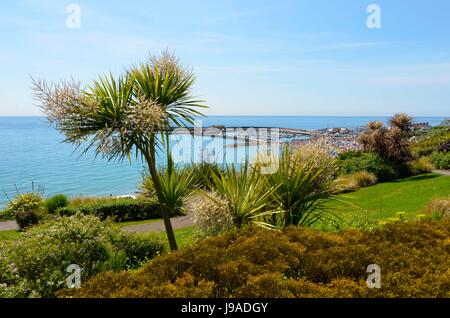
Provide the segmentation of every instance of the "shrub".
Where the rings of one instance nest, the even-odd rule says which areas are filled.
[[[425,157],[422,157],[409,163],[411,172],[413,174],[418,174],[427,173],[431,172],[434,168],[432,163]]]
[[[432,159],[432,161],[436,168],[441,169],[450,169],[450,152],[434,152],[431,157]]]
[[[34,192],[19,194],[12,200],[8,203],[3,213],[4,217],[9,218],[13,218],[18,211],[22,212],[29,211],[38,211],[45,210],[45,206],[43,197],[39,194]]]
[[[353,151],[349,151],[340,154],[338,158],[338,162],[340,173],[346,175],[351,174],[356,172],[365,171],[374,174],[377,178],[381,182],[394,180],[400,177],[399,172],[397,172],[394,165],[385,159],[374,153],[369,152]]]
[[[119,232],[113,239],[113,243],[116,248],[123,250],[126,256],[126,267],[130,269],[141,267],[143,265],[148,261],[164,252],[166,248],[166,246],[160,238],[151,233],[127,233]]]
[[[72,197],[68,206],[73,207],[78,207],[82,206],[95,204],[112,202],[115,201],[120,200],[120,198],[112,197],[109,196],[105,197],[99,197],[79,196],[75,196],[77,197]]]
[[[213,162],[202,161],[199,163],[194,163],[187,168],[191,170],[191,172],[195,179],[195,183],[198,188],[205,190],[212,190],[213,180],[212,175],[219,175],[223,173],[223,169],[218,164]]]
[[[222,200],[218,201],[213,199],[212,202],[218,204],[220,210],[222,202],[225,202],[230,213],[235,227],[243,227],[251,224],[266,227],[272,226],[267,221],[267,217],[272,215],[278,211],[278,207],[273,205],[271,200],[274,195],[278,185],[270,184],[265,176],[260,174],[257,170],[246,164],[238,168],[233,165],[227,167],[225,171],[220,175],[212,175],[214,182],[213,187],[215,194]]]
[[[39,223],[45,216],[46,215],[45,210],[29,210],[25,211],[17,211],[15,214],[15,219],[20,229],[23,230],[33,225],[35,225]]]
[[[434,219],[439,220],[450,218],[450,197],[447,198],[433,199],[426,205],[425,212],[428,215],[433,217]]]
[[[450,138],[446,140],[441,143],[440,144],[437,149],[438,152],[450,152]]]
[[[19,292],[15,297],[27,297],[31,296],[52,297],[57,290],[65,286],[67,276],[66,267],[71,264],[76,264],[81,267],[83,281],[102,271],[124,269],[128,267],[135,267],[141,262],[160,253],[161,243],[154,239],[144,243],[140,239],[130,235],[124,235],[112,227],[110,223],[104,222],[93,216],[84,216],[79,213],[70,217],[64,217],[53,219],[27,230],[19,239],[3,245],[0,249],[4,254],[10,271],[17,274],[10,283],[12,289],[19,287]],[[148,248],[147,253],[142,250]]]
[[[69,200],[66,195],[61,194],[57,194],[47,199],[45,202],[46,207],[48,212],[52,214],[55,213],[58,208],[60,208],[65,207],[69,205]]]
[[[374,174],[364,171],[359,171],[361,172],[356,172],[350,175],[346,175],[338,177],[335,181],[335,186],[339,192],[345,192],[354,191],[359,189],[365,187],[376,184],[378,178]]]
[[[147,199],[118,199],[115,200],[91,204],[79,206],[80,207],[67,207],[58,209],[57,213],[61,215],[68,216],[73,215],[78,212],[88,215],[94,215],[103,220],[110,218],[117,222],[133,221],[162,218],[159,205],[156,201]],[[176,215],[176,213],[170,216]]]
[[[189,196],[196,187],[195,178],[191,170],[186,167],[180,168],[176,167],[169,152],[167,162],[167,167],[161,168],[158,172],[159,180],[161,188],[162,196],[160,203],[164,205],[170,213],[177,214],[183,211],[183,205],[185,198]],[[141,186],[144,195],[155,200],[156,196],[152,178],[148,175],[146,175]]]
[[[430,155],[434,152],[438,151],[443,152],[450,139],[450,127],[433,127],[426,135],[420,138],[413,148],[414,152],[419,156],[426,156]]]
[[[365,171],[361,171],[353,174],[352,177],[355,181],[358,186],[361,187],[366,187],[372,185],[374,185],[377,181],[377,177],[372,173],[370,173]]]
[[[332,181],[336,174],[337,170],[335,160],[328,154],[327,150],[319,146],[311,145],[310,146],[300,147],[296,149],[289,146],[284,147],[279,160],[278,169],[273,173],[268,176],[269,184],[276,189],[273,196],[274,203],[280,203],[284,214],[281,223],[285,226],[293,225],[310,226],[317,222],[329,219],[333,217],[333,212],[325,203],[333,198],[334,190],[332,186]]]
[[[204,236],[217,235],[234,227],[232,216],[228,208],[227,202],[213,193],[198,199],[193,205],[192,209],[194,214],[194,220],[200,233]]]
[[[155,259],[143,268],[135,271],[99,274],[85,284],[80,289],[60,292],[60,296],[91,297],[187,297],[240,297],[244,298],[261,297],[450,297],[450,221],[437,222],[422,221],[418,222],[394,222],[372,231],[351,230],[338,233],[327,233],[299,227],[291,227],[282,232],[264,229],[246,228],[220,236],[199,241],[194,245]],[[371,289],[366,286],[367,267],[372,264],[378,264],[382,270],[382,284],[380,289]]]

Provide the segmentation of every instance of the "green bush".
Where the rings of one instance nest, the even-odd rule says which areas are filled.
[[[426,215],[430,216],[434,219],[437,220],[450,219],[450,196],[447,198],[436,198],[431,200],[426,206],[425,211]]]
[[[430,160],[425,157],[423,157],[409,163],[410,169],[412,174],[420,174],[427,173],[431,172],[434,168],[433,164],[430,161]]]
[[[441,151],[445,149],[445,145],[450,139],[450,127],[433,127],[426,135],[421,137],[418,141],[413,147],[413,151],[419,156],[427,156],[431,154],[436,151]]]
[[[435,167],[439,169],[450,169],[450,152],[434,152],[431,157],[431,159]]]
[[[222,174],[224,169],[222,169],[217,163],[211,162],[203,161],[199,163],[194,163],[188,167],[195,179],[195,183],[198,188],[205,190],[212,190],[213,180],[212,176],[213,174],[218,176]]]
[[[280,216],[274,225],[281,223],[284,227],[291,225],[310,226],[334,218],[334,212],[326,203],[331,201],[334,195],[333,180],[337,173],[337,167],[335,159],[329,155],[328,150],[318,145],[306,145],[301,147],[295,148],[288,146],[283,147],[278,163],[278,168],[275,172],[268,175],[269,185],[275,188],[275,190],[272,200],[274,204],[280,204],[283,213],[274,215],[274,217]]]
[[[83,285],[81,289],[61,291],[60,296],[90,297],[240,297],[244,298],[263,297],[450,297],[450,222],[421,221],[417,222],[393,222],[372,231],[350,230],[338,233],[327,233],[299,227],[291,227],[284,231],[248,228],[201,241],[182,250],[156,258],[139,270],[115,273],[105,273],[98,275]],[[367,269],[372,263],[381,266],[381,288],[370,289],[366,284]]]
[[[131,269],[140,267],[153,258],[159,255],[165,250],[166,246],[160,238],[151,233],[134,233],[132,234],[119,232],[114,238],[114,246],[124,252],[126,256],[126,264],[127,268]]]
[[[160,204],[166,207],[169,213],[174,214],[178,214],[184,211],[183,202],[193,192],[196,187],[195,178],[191,170],[186,167],[178,167],[177,168],[169,152],[167,160],[167,166],[159,168],[158,175],[162,197],[158,199]],[[141,187],[143,194],[148,198],[157,199],[153,180],[150,175],[145,175]]]
[[[65,288],[66,279],[69,274],[66,271],[68,265],[76,264],[82,268],[82,282],[102,271],[135,268],[142,262],[162,252],[163,244],[155,238],[143,242],[144,238],[125,235],[113,227],[107,222],[101,222],[96,216],[86,216],[77,214],[70,217],[62,217],[47,221],[26,231],[20,238],[14,241],[3,242],[0,248],[0,265],[2,256],[5,261],[0,267],[6,267],[6,273],[10,272],[14,274],[0,279],[7,280],[6,286],[0,287],[0,295],[4,294],[19,297],[52,297],[58,289]]]
[[[29,227],[37,224],[42,220],[43,220],[46,215],[46,211],[41,209],[39,210],[35,210],[17,211],[15,214],[15,220],[17,223],[20,229],[23,230]]]
[[[94,215],[98,217],[102,220],[106,220],[108,218],[112,218],[115,222],[136,221],[150,219],[162,218],[159,205],[156,201],[144,199],[119,199],[112,201],[83,205],[76,207],[67,207],[58,209],[57,213],[64,216],[73,215],[78,212],[88,215]],[[178,212],[173,212],[172,216],[176,214]]]
[[[60,208],[65,207],[69,205],[69,201],[68,197],[62,194],[57,194],[47,199],[45,202],[46,207],[48,212],[52,214],[55,213],[58,208]]]
[[[371,152],[351,151],[347,151],[339,155],[338,160],[339,169],[341,174],[346,175],[352,174],[358,172],[365,171],[374,174],[377,178],[381,182],[393,180],[399,178],[400,174],[396,169],[402,167],[397,167],[385,159],[376,154]],[[403,171],[401,174],[405,174]]]
[[[335,181],[335,185],[338,192],[348,192],[355,191],[361,188],[376,184],[378,178],[374,174],[364,171],[360,171],[354,173],[350,175],[345,175],[338,177]]]
[[[33,211],[37,211],[44,212],[41,210],[45,210],[45,203],[43,197],[39,193],[31,192],[27,193],[19,194],[13,199],[8,203],[2,214],[4,218],[14,218],[16,213],[19,212]]]

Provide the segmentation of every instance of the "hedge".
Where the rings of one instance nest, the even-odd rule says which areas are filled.
[[[155,258],[144,267],[138,270],[99,274],[82,285],[81,289],[60,291],[59,297],[69,296],[93,298],[102,297],[228,297],[232,298],[279,297],[450,297],[450,221],[436,222],[428,220],[417,222],[393,222],[372,231],[350,230],[339,233],[329,233],[294,226],[283,231],[247,228],[198,242],[179,251]],[[381,288],[371,288],[367,285],[368,269],[373,263],[381,268]]]
[[[87,215],[94,215],[103,220],[110,218],[117,222],[135,221],[162,218],[159,203],[153,200],[135,199],[120,199],[112,201],[85,205],[78,207],[66,207],[57,209],[57,213],[64,216],[74,215],[77,211]],[[171,216],[179,215],[179,211],[171,214]]]

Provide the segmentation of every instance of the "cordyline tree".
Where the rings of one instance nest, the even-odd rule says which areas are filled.
[[[66,136],[64,142],[73,143],[78,147],[84,146],[83,154],[92,149],[96,155],[100,154],[111,160],[130,159],[132,154],[139,156],[146,162],[149,174],[152,179],[156,195],[159,201],[169,243],[171,250],[176,250],[177,246],[170,219],[168,207],[164,204],[165,200],[156,166],[156,155],[158,150],[163,150],[171,126],[183,126],[193,123],[195,116],[203,115],[197,109],[207,107],[202,105],[203,101],[197,100],[190,94],[195,78],[192,71],[180,65],[179,60],[171,53],[164,51],[158,56],[151,56],[148,61],[133,68],[116,77],[111,74],[101,77],[90,86],[83,88],[75,81],[55,83],[48,83],[43,80],[32,80],[35,97],[50,123]]]
[[[389,127],[384,127],[382,122],[369,122],[367,126],[367,130],[358,137],[358,140],[364,151],[372,151],[387,159],[399,162],[403,162],[411,160],[410,143],[410,138],[412,135],[412,118],[406,114],[400,112],[389,119]]]

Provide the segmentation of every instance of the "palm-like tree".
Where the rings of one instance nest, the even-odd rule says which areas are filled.
[[[397,128],[404,133],[409,135],[412,131],[412,127],[413,123],[412,118],[408,115],[404,113],[398,113],[393,116],[389,121],[390,126],[393,128]]]
[[[269,185],[278,185],[274,194],[274,201],[279,202],[284,212],[283,225],[286,227],[290,225],[310,226],[317,222],[322,222],[334,218],[332,210],[328,207],[327,202],[334,199],[334,191],[331,181],[336,171],[336,165],[333,159],[324,151],[320,151],[319,148],[311,148],[310,152],[304,155],[301,148],[294,149],[291,145],[283,147],[279,162],[278,170],[274,173],[268,176]]]
[[[358,140],[361,146],[364,151],[372,151],[387,159],[397,162],[404,162],[411,159],[410,144],[409,138],[411,137],[412,131],[412,118],[406,114],[401,113],[393,116],[389,121],[389,128],[383,126],[382,122],[369,122],[367,126],[367,130],[358,137]]]
[[[183,68],[173,54],[166,51],[159,56],[151,56],[150,60],[117,77],[110,75],[102,77],[87,88],[81,89],[79,84],[73,82],[62,82],[58,84],[50,84],[41,80],[33,80],[33,87],[41,107],[51,123],[66,136],[65,140],[78,146],[85,145],[84,152],[92,148],[96,154],[101,154],[110,159],[122,160],[130,157],[132,153],[143,158],[147,164],[160,205],[170,247],[173,251],[177,246],[171,223],[168,209],[164,202],[164,196],[156,167],[156,152],[163,149],[171,125],[181,126],[193,122],[194,116],[202,114],[195,108],[203,107],[202,102],[192,98],[191,91],[195,78],[193,72]]]
[[[210,175],[214,183],[211,185],[212,191],[227,203],[227,207],[232,217],[234,225],[240,227],[251,224],[269,228],[274,227],[265,219],[280,211],[277,206],[272,204],[271,199],[275,194],[276,189],[281,185],[275,185],[269,184],[266,176],[259,174],[257,169],[252,169],[247,162],[242,166],[237,168],[233,165],[227,166],[223,173]],[[219,205],[222,204],[213,197],[205,192],[205,195],[211,200]]]

